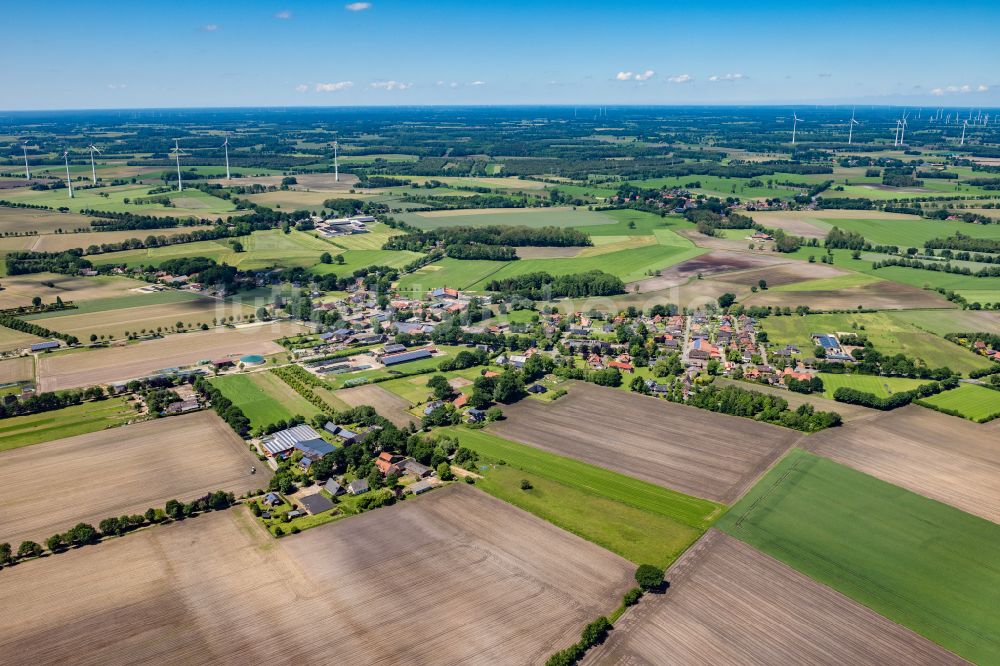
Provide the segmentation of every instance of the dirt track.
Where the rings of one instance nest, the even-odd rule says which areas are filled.
[[[204,664],[541,664],[550,653],[576,640],[583,624],[611,610],[631,582],[634,565],[530,515],[462,484],[274,542],[242,508],[209,514],[3,571],[0,602],[7,615],[0,636],[0,663],[138,664],[143,663]]]
[[[1000,523],[1000,435],[1000,422],[981,425],[912,405],[880,415],[876,418],[815,434],[803,440],[800,446],[835,461],[994,522]]]
[[[412,423],[419,425],[419,420],[407,411],[410,404],[403,398],[375,384],[368,384],[335,391],[335,396],[352,407],[364,405],[369,405],[375,408],[378,413],[388,419],[398,427],[404,427]]]
[[[160,339],[125,346],[55,355],[46,355],[39,359],[38,372],[41,391],[59,390],[126,380],[151,374],[162,369],[193,364],[199,361],[251,354],[272,354],[283,350],[272,340],[304,330],[301,325],[281,322],[230,329],[224,328],[170,335]]]
[[[916,664],[966,664],[959,657],[737,540],[713,529],[673,565],[666,577],[671,586],[664,595],[648,595],[620,619],[607,642],[589,653],[583,664],[630,666],[642,664],[761,664],[873,664],[910,666]]]
[[[733,503],[782,454],[800,437],[801,433],[776,426],[672,403],[662,400],[574,381],[568,395],[552,403],[523,400],[504,409],[506,419],[490,426],[491,431],[502,436],[693,495],[726,503]]]
[[[239,494],[266,485],[270,477],[269,469],[257,461],[248,448],[214,412],[204,411],[192,414],[161,419],[19,448],[0,454],[0,541],[18,544],[26,538],[40,542],[57,532],[62,532],[81,521],[97,525],[103,518],[143,512],[150,507],[161,507],[171,498],[187,501],[221,488]],[[249,473],[251,464],[259,467],[256,476]]]

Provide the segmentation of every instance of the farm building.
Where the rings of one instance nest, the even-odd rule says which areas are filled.
[[[433,489],[434,486],[429,481],[419,481],[406,487],[405,491],[414,495],[418,495]]]
[[[402,469],[408,474],[412,475],[417,478],[424,478],[430,476],[434,473],[431,468],[414,460],[411,459],[406,461],[402,465]]]
[[[324,426],[324,430],[341,439],[346,444],[352,444],[358,441],[360,437],[360,435],[348,429],[328,421]]]
[[[274,433],[264,438],[261,444],[268,455],[275,456],[292,450],[302,445],[315,449],[326,447],[332,448],[313,428],[307,425],[300,425]]]
[[[324,488],[325,490],[335,497],[345,492],[344,488],[335,479],[331,478],[325,483]]]
[[[432,357],[431,349],[427,348],[423,348],[394,354],[388,354],[382,358],[382,363],[386,366],[390,366],[408,362]]]
[[[319,493],[315,493],[299,498],[299,502],[308,514],[313,515],[331,510],[334,506],[330,499],[327,498]]]
[[[33,352],[46,351],[59,348],[60,344],[58,341],[44,341],[46,342],[35,343],[30,346],[30,351]]]

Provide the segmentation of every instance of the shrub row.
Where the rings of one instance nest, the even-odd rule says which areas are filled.
[[[870,393],[847,387],[839,387],[833,394],[836,401],[864,406],[885,411],[895,409],[906,405],[918,399],[931,396],[958,386],[958,378],[953,377],[944,380],[921,385],[912,390],[897,392],[885,398]]]

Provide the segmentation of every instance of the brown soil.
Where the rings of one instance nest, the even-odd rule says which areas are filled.
[[[797,431],[672,403],[659,399],[574,381],[568,395],[553,403],[525,400],[504,409],[505,419],[489,426],[495,434],[696,496],[729,503],[740,497],[751,484],[801,436]]]
[[[407,411],[411,405],[405,399],[375,384],[370,384],[337,390],[335,396],[352,407],[366,405],[374,407],[378,413],[388,419],[400,428],[413,423],[419,425],[419,420]]]
[[[876,418],[819,433],[805,439],[801,445],[814,452],[894,484],[1000,524],[1000,449],[995,445],[1000,439],[999,421],[988,425],[981,425],[913,405],[880,415]]]
[[[883,310],[888,309],[946,308],[953,306],[938,293],[890,281],[884,281],[858,287],[835,290],[785,292],[764,291],[749,296],[742,301],[747,305],[794,307],[801,305],[806,305],[815,310],[828,310],[855,309],[860,304],[866,308]]]
[[[640,294],[684,284],[696,275],[710,276],[722,273],[727,273],[783,264],[789,261],[769,254],[725,251],[726,250],[716,250],[662,270],[660,276],[646,279],[630,284],[630,288],[638,285]]]
[[[584,665],[697,664],[873,664],[909,666],[917,664],[966,664],[963,660],[926,639],[714,528],[672,566],[666,577],[671,586],[665,594],[647,595],[617,622],[607,642],[587,654]]]
[[[228,329],[224,328],[169,335],[160,339],[123,346],[61,354],[46,355],[39,359],[37,370],[41,391],[59,390],[132,379],[148,375],[162,369],[194,364],[201,360],[212,360],[225,357],[231,358],[251,354],[265,355],[284,351],[274,340],[306,330],[301,325],[283,322]]]
[[[165,418],[15,449],[2,453],[0,468],[0,541],[18,544],[26,538],[39,542],[82,521],[96,525],[106,517],[145,512],[148,507],[161,507],[172,497],[187,502],[211,491],[222,489],[239,494],[267,485],[271,470],[258,462],[241,439],[214,412],[204,411],[191,414]],[[250,475],[251,464],[259,467],[256,475]]]
[[[31,381],[33,378],[33,358],[30,356],[24,356],[0,361],[0,385],[22,381]]]
[[[633,564],[463,484],[435,490],[422,497],[274,541],[242,507],[202,516],[5,570],[0,602],[7,613],[0,639],[0,663],[142,664],[422,664],[535,664],[578,639],[582,625],[609,611],[632,584]]]

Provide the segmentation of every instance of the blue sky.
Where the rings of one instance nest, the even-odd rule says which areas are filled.
[[[373,0],[369,3],[301,1],[247,2],[216,0],[161,2],[4,2],[4,38],[0,43],[0,109],[121,108],[153,107],[460,104],[768,104],[851,103],[953,106],[1000,106],[1000,42],[993,33],[1000,22],[1000,2],[972,0],[959,6],[936,2],[730,2],[510,2]]]

